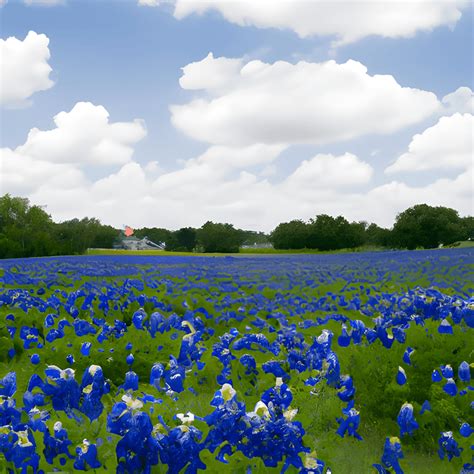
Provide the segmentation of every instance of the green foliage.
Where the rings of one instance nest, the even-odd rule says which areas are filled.
[[[197,232],[197,236],[199,244],[203,248],[204,252],[226,252],[230,253],[239,251],[239,248],[243,243],[241,232],[233,227],[233,225],[229,224],[214,223],[208,220]]]
[[[429,248],[434,248],[439,246],[439,244],[450,244],[459,240],[468,239],[470,230],[472,233],[472,221],[468,220],[464,221],[459,217],[458,212],[453,209],[441,206],[435,207],[429,206],[425,204],[419,204],[408,209],[398,215],[392,233],[392,242],[396,247],[403,248],[414,249],[418,247]]]

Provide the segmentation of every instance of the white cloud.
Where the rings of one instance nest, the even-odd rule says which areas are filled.
[[[361,161],[357,156],[347,153],[341,156],[334,156],[330,154],[319,154],[310,160],[303,161],[297,169],[286,179],[286,185],[292,187],[296,190],[301,189],[321,189],[350,188],[368,183],[373,175],[373,169],[368,163]]]
[[[0,150],[0,194],[8,192],[13,194],[22,196],[30,194],[43,186],[61,190],[72,188],[82,185],[85,181],[85,177],[81,171],[71,164],[63,164],[53,163],[47,160],[47,157],[40,159],[18,153],[8,148],[4,148]]]
[[[372,35],[390,38],[409,38],[420,32],[427,32],[444,25],[452,27],[462,17],[462,9],[469,3],[461,0],[367,0],[362,2],[358,0],[290,0],[242,0],[238,1],[228,0],[176,0],[174,16],[181,19],[194,13],[203,14],[209,11],[218,11],[227,21],[243,26],[253,26],[261,28],[287,29],[296,32],[300,37],[321,36],[335,37],[335,45],[348,44]]]
[[[0,39],[0,69],[1,73],[0,84],[0,105],[17,106],[24,105],[27,100],[36,92],[46,90],[52,87],[55,83],[48,77],[52,69],[48,62],[50,58],[49,43],[49,38],[45,35],[30,31],[23,41],[11,36],[5,40]]]
[[[391,165],[386,169],[388,173],[422,171],[433,169],[443,169],[447,170],[458,169],[465,169],[473,165],[474,149],[474,116],[468,113],[464,114],[457,113],[447,117],[441,117],[435,125],[414,136],[409,145],[408,151],[402,155]]]
[[[463,113],[474,113],[474,94],[472,90],[468,87],[459,87],[457,90],[447,95],[442,98],[442,106],[443,115],[448,115],[452,114],[456,112]]]
[[[101,165],[123,164],[131,160],[134,144],[143,139],[146,134],[146,129],[143,121],[136,119],[132,122],[122,122],[110,123],[108,111],[102,106],[96,106],[88,102],[79,102],[68,112],[61,112],[54,117],[56,128],[42,132],[36,128],[30,130],[26,142],[15,149],[16,153],[39,160],[46,160],[53,163],[67,163]]]
[[[238,59],[218,58],[209,55],[203,60],[184,67],[180,83],[183,88],[194,90],[200,88],[204,89],[196,99],[186,104],[171,106],[172,124],[192,138],[213,144],[244,146],[255,143],[280,144],[312,143],[321,144],[345,140],[368,134],[390,133],[408,125],[414,124],[430,116],[441,107],[434,93],[400,86],[390,75],[368,75],[365,65],[351,60],[343,64],[338,64],[334,61],[319,63],[300,62],[296,64],[280,61],[270,64],[255,60],[245,63]]]
[[[159,6],[160,3],[159,0],[138,0],[138,4],[139,6],[143,6],[154,7]]]

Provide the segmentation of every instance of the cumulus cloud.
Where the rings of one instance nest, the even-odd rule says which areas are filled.
[[[47,160],[53,163],[68,163],[98,165],[110,165],[123,164],[131,160],[133,152],[133,145],[146,136],[146,130],[143,120],[136,119],[132,122],[110,122],[107,110],[102,106],[97,106],[88,102],[79,102],[68,112],[61,112],[54,117],[55,129],[43,131],[36,128],[30,130],[26,142],[14,150],[18,154],[40,160]]]
[[[457,90],[447,95],[442,98],[442,109],[443,115],[450,115],[457,112],[462,113],[474,113],[474,94],[472,90],[468,87],[459,87]]]
[[[220,0],[176,0],[174,14],[176,18],[181,19],[192,14],[203,14],[209,11],[217,11],[229,22],[242,26],[252,26],[260,28],[273,28],[291,30],[303,38],[314,36],[327,36],[335,38],[334,45],[341,45],[351,43],[372,35],[390,38],[409,38],[422,31],[427,32],[441,26],[453,26],[462,17],[462,9],[469,3],[461,0],[370,0],[362,2],[358,0],[331,1],[323,0],[257,0],[242,0],[238,1]]]
[[[319,154],[310,160],[304,160],[301,164],[286,180],[286,186],[294,187],[295,191],[302,189],[328,189],[340,188],[345,189],[366,184],[369,182],[373,174],[373,168],[367,163],[362,161],[356,156],[347,152],[342,156],[334,156],[330,154]]]
[[[451,116],[441,117],[435,125],[414,136],[409,144],[408,151],[400,156],[395,162],[386,169],[387,173],[422,171],[434,169],[443,169],[447,170],[458,169],[465,169],[473,165],[474,147],[473,139],[474,123],[474,116],[468,113],[464,114],[457,113]]]
[[[193,90],[201,89],[197,98],[186,104],[171,106],[172,122],[176,127],[192,138],[214,144],[237,146],[246,146],[254,143],[277,144],[290,144],[303,143],[322,144],[355,138],[363,135],[390,133],[427,118],[440,108],[440,103],[432,92],[400,86],[391,75],[369,75],[364,64],[351,60],[341,65],[332,60],[321,63],[300,62],[296,64],[280,61],[270,64],[255,59],[246,63],[238,59],[218,58],[208,55],[205,59],[184,67],[180,83],[183,88]]]
[[[47,90],[55,84],[49,77],[52,69],[48,62],[50,58],[49,43],[49,38],[45,35],[30,31],[23,41],[11,36],[5,40],[0,39],[0,69],[1,73],[0,84],[0,105],[17,106],[23,105],[35,92]]]
[[[110,224],[120,226],[126,223],[135,227],[152,225],[174,228],[188,225],[199,226],[209,219],[224,222],[231,222],[240,227],[269,231],[280,222],[295,218],[307,219],[320,213],[341,214],[352,220],[368,219],[383,225],[392,225],[395,214],[419,202],[456,207],[463,215],[472,212],[472,170],[465,171],[454,179],[442,179],[424,187],[414,187],[395,181],[375,187],[371,186],[372,167],[353,154],[346,153],[341,155],[319,154],[302,162],[288,177],[274,182],[269,181],[261,171],[274,164],[284,147],[276,145],[255,144],[242,148],[213,146],[199,156],[186,161],[178,170],[165,172],[159,169],[155,161],[142,166],[131,160],[106,177],[92,181],[85,177],[77,164],[49,162],[46,157],[29,157],[10,150],[3,150],[0,160],[3,192],[28,196],[33,202],[47,205],[54,218],[59,220],[93,215]]]

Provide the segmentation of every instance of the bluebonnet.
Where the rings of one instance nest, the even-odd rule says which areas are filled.
[[[470,373],[470,368],[469,364],[465,361],[464,361],[460,363],[458,370],[458,376],[461,381],[465,383],[469,383],[471,378]]]
[[[69,416],[73,416],[73,410],[79,408],[79,400],[81,395],[80,388],[74,377],[75,372],[73,369],[67,368],[63,370],[56,366],[49,366],[45,369],[46,381],[41,384],[38,382],[44,394],[51,397],[51,401],[54,409],[65,411]]]
[[[401,366],[399,366],[396,378],[397,383],[400,385],[404,385],[407,381],[407,379],[405,371]]]
[[[84,439],[81,445],[76,448],[76,458],[74,462],[74,468],[78,470],[89,470],[89,468],[95,469],[101,467],[101,463],[97,458],[97,447],[95,444],[91,444],[87,439]]]
[[[450,366],[452,365],[446,364],[448,365],[443,365],[440,367],[443,377],[447,379],[455,377],[454,376],[454,372],[452,367]]]
[[[448,459],[448,461],[451,461],[453,457],[459,457],[461,454],[462,448],[459,448],[458,444],[455,440],[452,432],[442,432],[438,442],[439,447],[438,452],[439,457],[443,460],[446,456]]]
[[[112,408],[107,417],[107,430],[122,437],[117,444],[116,449],[116,455],[118,463],[117,472],[129,473],[150,472],[150,468],[158,463],[158,444],[156,440],[152,435],[153,431],[153,427],[149,415],[141,410],[143,403],[129,395],[124,395],[121,402],[116,403]]]
[[[457,389],[456,384],[452,378],[448,378],[448,379],[445,384],[444,383],[443,389],[447,394],[451,396],[455,396],[457,393]]]
[[[397,417],[397,422],[400,428],[400,435],[402,438],[405,433],[412,435],[414,430],[418,429],[419,426],[414,417],[413,409],[413,405],[409,403],[404,403],[401,408],[399,413]]]
[[[45,448],[43,452],[46,460],[49,464],[53,463],[55,458],[60,455],[64,455],[71,459],[75,457],[69,453],[69,447],[73,443],[69,440],[67,432],[62,426],[61,422],[55,422],[53,429],[53,437],[50,433],[48,428],[44,432],[44,436],[43,440]]]
[[[378,470],[379,474],[386,474],[389,469],[393,469],[395,474],[403,474],[404,472],[401,467],[399,461],[401,458],[402,460],[404,456],[401,447],[400,440],[396,437],[387,438],[384,445],[384,449],[381,460],[381,464],[376,464],[372,465]]]
[[[21,474],[27,474],[30,467],[35,473],[38,470],[40,457],[36,452],[36,443],[30,429],[26,426],[18,426],[15,430],[10,426],[0,427],[0,452],[4,455],[6,460],[13,463],[16,469],[21,469]]]
[[[403,363],[404,361],[407,365],[411,365],[411,356],[415,350],[411,347],[407,347],[407,348],[404,353],[403,358]]]
[[[463,422],[459,430],[460,434],[464,437],[469,437],[473,432],[474,434],[474,429],[466,422]]]
[[[80,388],[82,394],[81,411],[92,421],[100,416],[103,410],[103,405],[101,399],[104,394],[109,393],[110,389],[109,384],[105,382],[104,375],[101,367],[96,365],[90,365],[84,372]]]
[[[421,407],[420,414],[421,415],[426,411],[431,411],[431,405],[429,401],[427,400],[425,400]]]
[[[352,436],[359,440],[363,439],[357,431],[359,427],[360,423],[360,415],[358,411],[354,408],[354,403],[353,401],[348,404],[348,406],[342,410],[345,417],[343,418],[337,418],[338,424],[339,422],[339,427],[336,432],[339,436],[344,437],[346,433],[350,436]]]
[[[441,334],[453,334],[453,328],[452,326],[447,319],[443,319],[440,324],[438,328],[438,332]]]
[[[442,376],[441,375],[437,369],[435,369],[432,371],[432,375],[431,378],[433,382],[440,382],[442,380]]]

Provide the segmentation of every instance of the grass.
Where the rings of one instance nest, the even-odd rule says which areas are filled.
[[[328,251],[321,251],[314,249],[293,249],[256,248],[254,249],[250,248],[240,249],[238,253],[214,253],[192,252],[179,252],[160,250],[134,250],[112,249],[88,249],[85,255],[132,255],[171,256],[197,256],[214,257],[246,255],[276,255],[311,254],[333,254],[346,253],[361,252],[382,251],[387,249],[374,246],[366,246],[350,249],[344,249]]]

